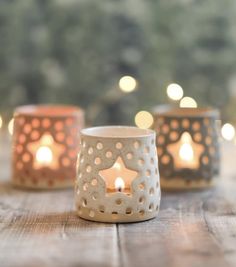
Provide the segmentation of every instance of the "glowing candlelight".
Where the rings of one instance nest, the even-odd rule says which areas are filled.
[[[121,177],[117,177],[115,181],[115,187],[118,192],[122,192],[124,190],[125,186],[125,184],[122,178]]]
[[[50,165],[50,163],[51,163],[53,159],[53,155],[52,151],[49,147],[45,146],[43,146],[39,148],[36,153],[36,161],[37,159],[38,163],[40,163],[44,165]]]
[[[183,134],[181,140],[182,144],[179,151],[179,155],[182,160],[187,162],[189,163],[194,162],[194,152],[193,148],[191,144],[191,136],[187,132]]]

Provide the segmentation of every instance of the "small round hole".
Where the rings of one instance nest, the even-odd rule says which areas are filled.
[[[177,129],[179,126],[179,124],[177,120],[173,120],[172,122],[171,120],[171,127],[175,129]]]
[[[154,204],[152,202],[149,206],[149,211],[153,211],[154,209]]]
[[[87,165],[86,170],[87,173],[90,173],[92,169],[90,165]]]
[[[96,192],[95,191],[92,195],[92,199],[95,200],[99,199],[98,198],[98,193]]]
[[[127,153],[126,157],[128,158],[126,159],[130,159],[129,160],[133,158],[133,154],[131,153]]]
[[[91,186],[96,186],[98,182],[96,178],[92,179],[91,184],[93,185]]]
[[[33,118],[32,123],[33,128],[38,128],[40,125],[40,121],[38,119],[34,119]]]
[[[117,205],[121,205],[122,204],[122,200],[120,199],[116,199],[116,203]]]
[[[112,152],[111,151],[107,151],[106,153],[106,157],[109,158],[113,157],[112,156]]]
[[[60,132],[56,134],[56,137],[57,141],[62,142],[63,142],[65,138],[65,134],[62,132]]]
[[[140,147],[140,142],[139,141],[135,141],[134,144],[134,148],[137,149]]]
[[[119,149],[120,149],[124,146],[123,145],[121,142],[117,142],[116,144],[116,148]]]
[[[151,175],[151,171],[150,170],[146,170],[145,174],[146,174],[147,177],[150,177]]]
[[[139,187],[140,190],[144,190],[145,188],[145,183],[143,182],[144,183],[140,183],[138,187]]]
[[[49,119],[43,119],[42,121],[42,125],[45,129],[46,128],[50,127],[51,123]]]
[[[182,122],[182,125],[184,128],[188,128],[190,124],[189,120],[188,119],[184,119]]]
[[[99,211],[102,213],[106,212],[105,211],[105,207],[102,205],[100,206],[99,207]]]
[[[94,162],[96,166],[97,165],[100,165],[101,163],[101,159],[98,157],[96,157]]]
[[[22,158],[23,162],[29,162],[30,160],[30,154],[26,153],[24,154],[23,154]]]
[[[148,146],[147,145],[144,149],[144,153],[148,154],[150,151],[150,147]]]
[[[63,128],[63,123],[60,121],[59,121],[55,123],[55,126],[54,126],[57,131],[61,131]]]
[[[93,148],[91,147],[89,147],[88,152],[89,155],[92,155],[93,153]]]
[[[149,193],[150,195],[154,195],[154,188],[150,188]]]
[[[82,202],[82,206],[85,207],[87,206],[87,201],[84,197],[81,201]]]
[[[126,214],[129,215],[133,214],[132,213],[132,208],[127,208],[126,210]]]
[[[145,213],[145,211],[144,210],[140,210],[139,213],[140,217],[143,217]]]
[[[139,203],[142,204],[145,202],[145,198],[146,197],[142,196],[139,198]]]
[[[92,210],[90,210],[89,215],[92,219],[95,215],[95,212]]]
[[[102,150],[103,148],[103,144],[100,142],[98,142],[96,146],[98,150]]]
[[[138,161],[138,163],[140,166],[144,165],[144,159],[140,158]]]
[[[83,186],[83,190],[86,191],[87,191],[89,186],[88,183],[84,183]]]

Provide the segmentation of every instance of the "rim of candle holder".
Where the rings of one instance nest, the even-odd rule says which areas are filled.
[[[183,116],[187,118],[200,118],[215,117],[219,117],[220,114],[218,110],[214,108],[210,107],[203,107],[191,108],[187,108],[175,107],[171,105],[159,105],[161,106],[154,107],[153,110],[153,115],[159,116],[163,116],[173,118],[182,118]]]
[[[154,134],[155,135],[156,134],[154,130],[148,129],[141,129],[136,127],[130,126],[101,126],[97,127],[92,127],[84,129],[81,130],[81,135],[88,136],[86,137],[101,138],[108,138],[115,139],[113,138],[123,139],[121,138],[127,139],[140,138],[150,136]],[[132,133],[129,132],[132,131]]]
[[[75,116],[79,116],[77,115],[83,116],[85,111],[81,108],[76,106],[71,105],[47,104],[41,104],[39,105],[25,105],[17,107],[14,112],[14,116],[18,116],[18,115],[30,117],[46,117],[55,118],[60,117]]]

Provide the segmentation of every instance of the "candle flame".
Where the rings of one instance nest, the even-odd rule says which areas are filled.
[[[194,152],[193,148],[191,144],[191,135],[190,137],[189,133],[184,133],[182,136],[181,140],[182,144],[180,148],[179,153],[180,158],[184,161],[191,162],[194,160]]]
[[[115,181],[115,186],[116,190],[120,192],[125,188],[125,184],[122,178],[121,177],[117,177]]]
[[[51,149],[50,148],[46,146],[43,146],[39,148],[36,153],[36,160],[40,163],[47,165],[48,165],[52,162],[53,158],[53,154]]]

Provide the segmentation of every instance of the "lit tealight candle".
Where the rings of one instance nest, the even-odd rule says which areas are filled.
[[[115,181],[115,185],[116,191],[121,192],[124,190],[125,186],[125,184],[122,178],[121,177],[117,177]]]
[[[173,108],[169,106],[161,106],[154,110],[154,126],[158,134],[157,141],[157,147],[161,177],[162,188],[167,189],[182,189],[207,187],[213,184],[214,179],[219,173],[219,147],[216,122],[219,115],[217,110],[199,108],[193,107]]]
[[[83,124],[83,111],[75,107],[67,106],[25,106],[17,108],[14,117],[14,130],[12,120],[9,129],[13,131],[13,185],[30,188],[61,188],[73,186],[76,171],[75,167],[79,148],[79,131]]]

